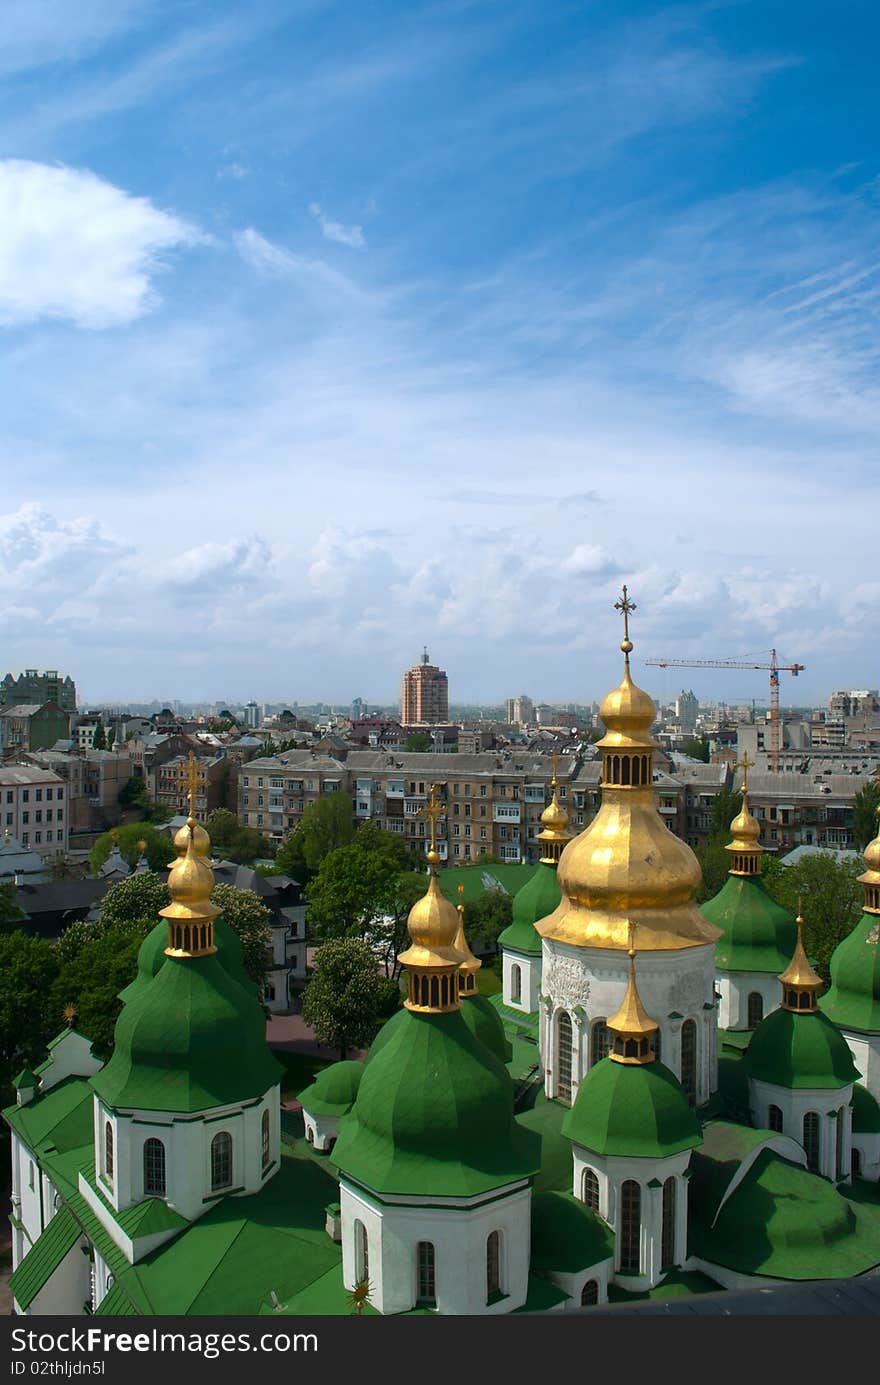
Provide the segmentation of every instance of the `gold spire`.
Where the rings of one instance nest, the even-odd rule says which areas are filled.
[[[742,760],[737,762],[734,767],[742,769],[743,777],[740,791],[742,795],[742,805],[740,811],[730,823],[730,829],[733,839],[724,849],[733,855],[729,873],[736,876],[749,876],[761,874],[760,858],[764,853],[764,849],[759,842],[761,826],[749,811],[748,796],[748,771],[754,764],[745,751]]]
[[[558,754],[554,751],[552,759],[553,767],[551,803],[543,810],[541,817],[542,829],[537,838],[543,843],[541,861],[546,863],[557,864],[565,846],[572,838],[568,829],[569,819],[568,814],[558,801]]]
[[[476,972],[482,967],[482,962],[474,956],[469,946],[464,929],[464,904],[463,900],[464,886],[460,883],[457,888],[458,898],[457,912],[459,919],[458,927],[452,947],[464,958],[459,967],[459,993],[462,998],[476,994]]]
[[[459,1009],[457,972],[464,958],[454,945],[460,922],[459,912],[442,894],[439,887],[436,868],[440,858],[436,848],[436,823],[445,810],[436,797],[436,785],[432,785],[428,803],[424,811],[430,822],[430,846],[427,855],[430,871],[428,891],[410,910],[407,925],[412,945],[398,957],[408,972],[409,991],[404,1004],[408,1009],[424,1013],[440,1013]]]
[[[880,914],[880,804],[877,808],[878,822],[878,833],[867,846],[864,853],[864,859],[868,869],[857,878],[863,886],[865,894],[865,900],[864,911],[873,914]]]
[[[783,987],[782,1008],[800,1013],[817,1011],[817,995],[824,983],[812,968],[807,958],[803,944],[803,930],[804,920],[801,914],[801,903],[799,898],[796,924],[798,929],[796,946],[791,961],[785,971],[779,977]]]
[[[635,974],[635,950],[632,944],[632,924],[630,930],[631,939],[628,951],[629,961],[629,978],[627,988],[622,1004],[616,1014],[607,1021],[607,1028],[613,1033],[612,1048],[609,1057],[614,1061],[626,1064],[647,1064],[656,1060],[652,1036],[657,1033],[659,1026],[648,1014],[643,1005],[638,990]]]
[[[159,912],[169,923],[169,944],[164,951],[171,957],[192,957],[208,955],[216,951],[214,940],[214,920],[220,911],[211,902],[210,897],[214,887],[214,874],[207,857],[210,846],[209,836],[190,814],[185,826],[176,834],[174,842],[177,857],[169,868],[168,886],[172,902]]]
[[[535,924],[539,935],[575,946],[628,950],[633,925],[632,945],[639,950],[672,950],[715,943],[722,931],[702,917],[692,896],[702,877],[694,852],[667,828],[656,808],[653,786],[653,742],[649,732],[655,718],[655,704],[649,695],[633,683],[630,672],[629,616],[636,608],[624,586],[621,599],[614,603],[624,618],[624,675],[621,684],[606,696],[599,711],[607,732],[597,746],[603,753],[602,802],[594,820],[562,852],[557,873],[563,896],[555,912]]]

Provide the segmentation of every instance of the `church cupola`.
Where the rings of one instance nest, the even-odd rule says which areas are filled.
[[[759,844],[760,832],[760,825],[749,811],[748,796],[748,769],[754,764],[745,753],[742,760],[736,767],[743,769],[743,778],[741,787],[742,801],[741,810],[730,824],[732,840],[724,849],[731,854],[730,876],[752,876],[761,874],[761,857],[764,853],[764,848]]]
[[[541,815],[542,830],[538,833],[538,839],[541,844],[541,863],[556,865],[565,847],[571,839],[568,812],[559,804],[557,771],[558,767],[558,756],[554,752],[553,761],[552,795],[550,804],[545,808]]]
[[[869,914],[880,915],[880,806],[878,806],[878,833],[865,849],[864,858],[867,870],[857,878],[863,886],[865,897],[864,912]]]
[[[436,848],[436,823],[443,810],[436,797],[436,786],[432,785],[426,812],[430,822],[430,847],[427,857],[430,869],[430,879],[427,893],[411,909],[407,924],[412,944],[398,959],[408,972],[408,994],[404,1004],[407,1009],[424,1013],[441,1013],[460,1009],[458,972],[464,959],[454,944],[462,922],[458,911],[443,895],[439,888],[437,868],[440,858]]]
[[[607,1027],[612,1035],[611,1050],[608,1056],[612,1061],[627,1064],[646,1064],[655,1061],[654,1041],[660,1026],[647,1014],[639,995],[635,973],[635,951],[631,946],[629,950],[629,980],[623,1002],[615,1015],[608,1020]]]
[[[190,815],[185,826],[175,837],[175,848],[178,854],[169,871],[168,888],[173,902],[158,913],[168,920],[169,934],[166,955],[179,958],[205,956],[217,951],[214,941],[214,920],[220,911],[210,900],[214,884],[214,873],[207,859],[208,833],[195,821],[194,808],[197,785],[195,756],[189,752],[189,779]]]
[[[457,908],[459,922],[453,945],[455,949],[463,958],[459,968],[459,995],[463,998],[476,994],[477,989],[476,974],[482,966],[482,962],[474,956],[467,941],[464,929],[464,920],[463,885],[459,884],[458,889],[459,902]]]
[[[817,996],[824,983],[809,964],[803,945],[803,919],[799,911],[796,921],[798,932],[795,950],[788,967],[779,977],[783,987],[782,1008],[799,1013],[814,1013],[817,1009]]]

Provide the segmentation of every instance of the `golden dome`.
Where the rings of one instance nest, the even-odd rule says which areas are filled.
[[[435,871],[432,869],[427,893],[413,905],[408,917],[407,926],[411,941],[410,949],[400,955],[399,960],[408,967],[445,966],[452,964],[459,965],[464,958],[454,945],[460,922],[458,911],[441,893]]]
[[[630,965],[628,985],[623,1001],[618,1011],[607,1022],[607,1027],[615,1035],[610,1056],[614,1061],[631,1064],[653,1062],[655,1057],[650,1038],[660,1027],[648,1014],[643,1005],[637,987],[635,973],[635,949],[629,948]]]
[[[796,921],[798,931],[796,945],[791,961],[785,971],[778,976],[783,986],[782,1008],[798,1011],[807,1008],[815,1008],[816,994],[822,987],[823,983],[808,961],[803,944],[803,918],[799,912]],[[798,1003],[798,992],[804,992],[809,1004]]]
[[[879,805],[877,810],[878,818],[878,833],[868,844],[864,852],[864,859],[868,868],[868,872],[876,873],[880,877],[880,807]],[[865,880],[863,875],[860,879]]]
[[[555,785],[553,795],[550,803],[543,811],[540,818],[543,827],[547,833],[558,834],[565,833],[569,822],[568,814],[558,801]],[[545,835],[541,833],[539,837]]]
[[[469,989],[473,988],[474,983],[467,982],[467,978],[473,978],[475,974],[482,966],[482,962],[474,956],[469,946],[464,929],[464,906],[461,901],[456,910],[458,917],[458,927],[453,942],[453,947],[462,959],[459,968],[463,984],[467,983]],[[459,884],[458,889],[460,902],[463,893],[463,886]]]
[[[534,925],[541,936],[576,946],[627,950],[632,944],[638,951],[669,950],[715,943],[722,931],[703,917],[692,897],[702,875],[693,850],[667,828],[654,802],[652,754],[654,743],[647,734],[655,715],[653,700],[632,682],[629,669],[630,641],[625,623],[623,682],[602,702],[601,715],[609,733],[597,744],[603,752],[602,803],[593,821],[567,845],[559,860],[558,877],[563,896],[554,913]],[[623,602],[616,603],[626,619],[634,607],[623,590]]]
[[[214,873],[209,863],[197,848],[196,824],[187,825],[188,837],[184,854],[177,857],[169,869],[168,887],[172,903],[158,912],[169,921],[169,945],[165,952],[173,956],[198,956],[214,952],[213,921],[220,911],[211,902],[210,897],[214,887]],[[174,843],[176,847],[182,833],[178,833]]]
[[[734,841],[726,848],[731,851],[751,847],[758,842],[760,835],[760,825],[750,813],[746,794],[744,790],[742,807],[739,813],[730,823],[730,830]]]
[[[175,851],[178,857],[185,855],[191,839],[196,856],[203,857],[209,856],[211,843],[209,835],[204,827],[197,823],[193,817],[189,817],[186,823],[175,835],[173,841]]]

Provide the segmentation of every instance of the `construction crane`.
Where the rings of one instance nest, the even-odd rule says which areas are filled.
[[[769,670],[770,690],[771,768],[775,774],[779,769],[780,728],[779,711],[779,672],[788,672],[795,676],[804,669],[804,665],[796,663],[787,666],[779,665],[775,648],[770,650],[770,663],[749,662],[738,660],[689,660],[673,658],[665,659],[647,659],[646,664],[664,668],[671,667],[694,668],[720,668],[754,670]]]

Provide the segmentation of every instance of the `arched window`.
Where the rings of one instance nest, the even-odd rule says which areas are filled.
[[[747,1003],[747,1026],[750,1030],[756,1028],[763,1018],[763,996],[758,992],[752,992],[748,994]]]
[[[368,1237],[366,1227],[360,1220],[355,1220],[354,1225],[355,1269],[355,1276],[357,1281],[369,1280],[369,1256]]]
[[[108,1120],[105,1124],[104,1151],[104,1171],[107,1178],[112,1182],[114,1173],[114,1151],[113,1128],[111,1123]]]
[[[781,1134],[783,1130],[783,1117],[781,1109],[777,1106],[772,1104],[768,1108],[768,1114],[767,1118],[768,1128],[773,1131]]]
[[[486,1247],[487,1283],[487,1299],[501,1292],[500,1261],[500,1234],[496,1229],[488,1235]]]
[[[690,1105],[694,1106],[696,1102],[697,1086],[696,1082],[697,1072],[697,1030],[695,1021],[689,1019],[683,1023],[681,1037],[681,1084]]]
[[[521,968],[517,963],[511,966],[510,978],[511,992],[511,1000],[515,1002],[521,1002],[522,980]]]
[[[583,1173],[582,1182],[582,1201],[589,1207],[598,1212],[599,1208],[599,1185],[596,1173],[592,1169],[586,1168]]]
[[[661,1032],[659,1028],[653,1033],[651,1040],[652,1049],[654,1056],[657,1061],[661,1061]]]
[[[143,1152],[144,1172],[144,1196],[164,1196],[166,1191],[165,1147],[163,1141],[152,1136],[145,1141]]]
[[[844,1151],[845,1107],[841,1107],[837,1114],[836,1149],[836,1178],[839,1180],[845,1178],[844,1161]]]
[[[217,1190],[230,1186],[232,1182],[232,1138],[230,1134],[224,1131],[214,1136],[211,1145],[211,1182],[212,1190]]]
[[[268,1110],[263,1112],[261,1123],[261,1141],[262,1169],[264,1172],[271,1161],[270,1118]]]
[[[591,1030],[591,1066],[607,1057],[610,1051],[611,1043],[611,1034],[604,1019],[598,1019],[593,1024]]]
[[[557,1070],[556,1095],[561,1100],[570,1102],[572,1093],[571,1079],[572,1071],[572,1027],[570,1018],[567,1012],[561,1010],[557,1022]]]
[[[623,1272],[638,1273],[640,1268],[640,1238],[641,1192],[640,1185],[633,1180],[626,1180],[622,1185],[620,1195],[620,1238],[621,1254],[620,1267]]]
[[[308,1143],[314,1143],[314,1132],[312,1126],[306,1125],[306,1139]]]
[[[861,1153],[855,1146],[851,1150],[851,1174],[853,1178],[857,1178],[861,1177]]]
[[[675,1232],[676,1210],[676,1181],[674,1176],[670,1176],[664,1183],[662,1194],[661,1262],[661,1270],[671,1269],[675,1263]]]
[[[434,1244],[423,1241],[418,1243],[417,1252],[417,1302],[424,1306],[436,1306],[435,1257]]]
[[[432,1008],[439,1008],[439,982],[436,976],[430,977],[430,1003]]]
[[[819,1166],[819,1135],[820,1127],[818,1114],[814,1112],[807,1112],[803,1119],[803,1145],[806,1155],[808,1168],[814,1172],[818,1172]]]
[[[584,1285],[581,1294],[581,1306],[588,1306],[598,1304],[598,1284],[596,1280],[588,1280]]]

